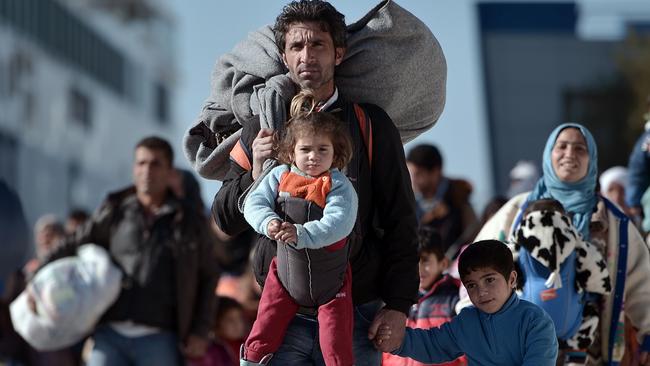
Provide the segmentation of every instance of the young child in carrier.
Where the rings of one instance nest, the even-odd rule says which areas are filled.
[[[446,256],[447,247],[444,243],[438,230],[428,226],[421,226],[418,233],[419,274],[420,278],[419,301],[411,307],[407,322],[408,327],[424,329],[439,327],[443,324],[448,322],[456,315],[455,306],[459,299],[459,291],[460,281],[446,273],[451,260]],[[423,364],[415,360],[384,353],[382,357],[382,366],[418,366]],[[462,357],[451,362],[442,364],[449,366],[458,366],[467,365],[466,358]]]
[[[266,364],[282,343],[287,327],[300,307],[317,307],[320,345],[326,365],[353,365],[352,343],[353,321],[351,287],[351,271],[348,261],[348,248],[346,240],[356,222],[358,200],[353,185],[340,170],[346,166],[352,155],[352,145],[347,126],[331,114],[315,111],[316,102],[310,94],[303,92],[294,97],[291,107],[291,116],[282,134],[277,135],[277,157],[281,165],[272,169],[245,200],[244,215],[247,221],[257,232],[277,241],[277,256],[272,260],[262,293],[257,318],[240,354],[241,365]]]
[[[541,199],[528,202],[521,213],[521,219],[518,225],[514,225],[514,242],[508,245],[522,273],[521,290],[520,297],[537,304],[546,311],[554,322],[559,342],[562,362],[575,365],[586,363],[586,350],[593,342],[596,336],[600,317],[599,310],[600,297],[611,292],[611,281],[605,260],[596,246],[584,240],[579,232],[572,224],[561,203],[554,199]]]

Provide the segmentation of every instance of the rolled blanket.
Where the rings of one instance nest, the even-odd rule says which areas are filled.
[[[439,44],[428,28],[419,19],[390,0],[380,3],[359,21],[348,27],[348,47],[342,63],[337,67],[335,82],[343,98],[350,101],[376,104],[385,110],[398,128],[403,142],[411,140],[434,125],[442,112],[445,103],[446,73],[446,62]],[[263,127],[280,128],[286,119],[286,106],[296,92],[276,45],[271,27],[265,26],[251,33],[230,52],[219,58],[212,74],[211,92],[198,117],[191,125],[184,137],[184,153],[196,171],[204,178],[222,180],[228,170],[228,159],[230,151],[237,141],[239,128],[254,115],[259,115]]]

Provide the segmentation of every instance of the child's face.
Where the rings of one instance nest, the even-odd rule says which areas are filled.
[[[220,320],[218,324],[216,324],[217,328],[216,335],[223,340],[238,340],[244,338],[246,330],[246,326],[243,313],[241,309],[233,308],[226,312]]]
[[[474,306],[486,313],[492,314],[500,310],[511,295],[516,282],[516,272],[512,271],[507,281],[503,275],[491,268],[487,267],[472,271],[461,279]]]
[[[433,253],[424,252],[420,254],[419,267],[420,288],[424,290],[429,290],[443,271],[447,269],[450,261],[445,257],[441,260]]]
[[[298,138],[294,147],[293,158],[296,166],[303,172],[311,176],[317,176],[329,170],[332,164],[334,153],[333,146],[331,140],[328,136],[304,136]]]

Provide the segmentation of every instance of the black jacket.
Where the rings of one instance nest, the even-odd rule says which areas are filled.
[[[387,308],[397,310],[407,314],[411,305],[416,301],[419,281],[416,235],[417,227],[414,198],[406,165],[403,149],[398,131],[387,114],[378,106],[367,104],[362,105],[372,124],[373,162],[371,168],[352,104],[343,102],[339,99],[329,109],[340,119],[349,125],[354,144],[354,157],[347,170],[357,176],[352,182],[356,189],[359,198],[358,223],[349,239],[351,248],[350,261],[353,272],[353,298],[355,304],[362,304],[380,298],[386,303]],[[231,160],[231,168],[213,203],[213,211],[216,222],[225,233],[234,235],[249,228],[238,206],[239,196],[254,182],[250,172]],[[253,266],[258,282],[262,283],[266,275],[271,258],[275,255],[275,243],[260,235],[255,251]],[[252,166],[252,143],[261,127],[256,117],[244,124],[240,143]]]
[[[218,277],[218,269],[213,254],[212,242],[205,220],[175,197],[170,192],[164,206],[168,210],[157,218],[152,225],[145,224],[136,206],[135,189],[131,187],[110,195],[85,226],[49,255],[45,263],[75,253],[78,246],[87,243],[94,243],[107,249],[116,263],[124,270],[127,266],[136,268],[155,267],[167,273],[144,271],[155,277],[144,279],[141,274],[124,275],[122,293],[104,316],[102,321],[126,320],[132,314],[135,322],[144,319],[144,324],[153,326],[170,325],[175,329],[180,339],[184,341],[190,333],[206,338],[213,327],[215,300],[214,291]],[[162,299],[170,302],[171,319],[160,319],[169,313],[147,314],[148,306]],[[163,256],[152,254],[165,245],[169,249]],[[162,267],[153,262],[162,257],[166,262]],[[139,294],[134,295],[132,291],[149,291],[144,297]],[[125,297],[130,297],[129,305],[125,305]],[[134,298],[145,301],[132,302]],[[163,290],[159,297],[154,295]],[[159,319],[167,322],[159,324]],[[162,281],[175,283],[158,283]]]

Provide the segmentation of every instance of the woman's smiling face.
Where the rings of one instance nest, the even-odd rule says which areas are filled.
[[[566,128],[559,133],[552,150],[551,157],[553,169],[556,175],[562,182],[571,183],[577,182],[586,176],[589,166],[589,153],[587,144],[585,139],[581,132],[575,128]]]

